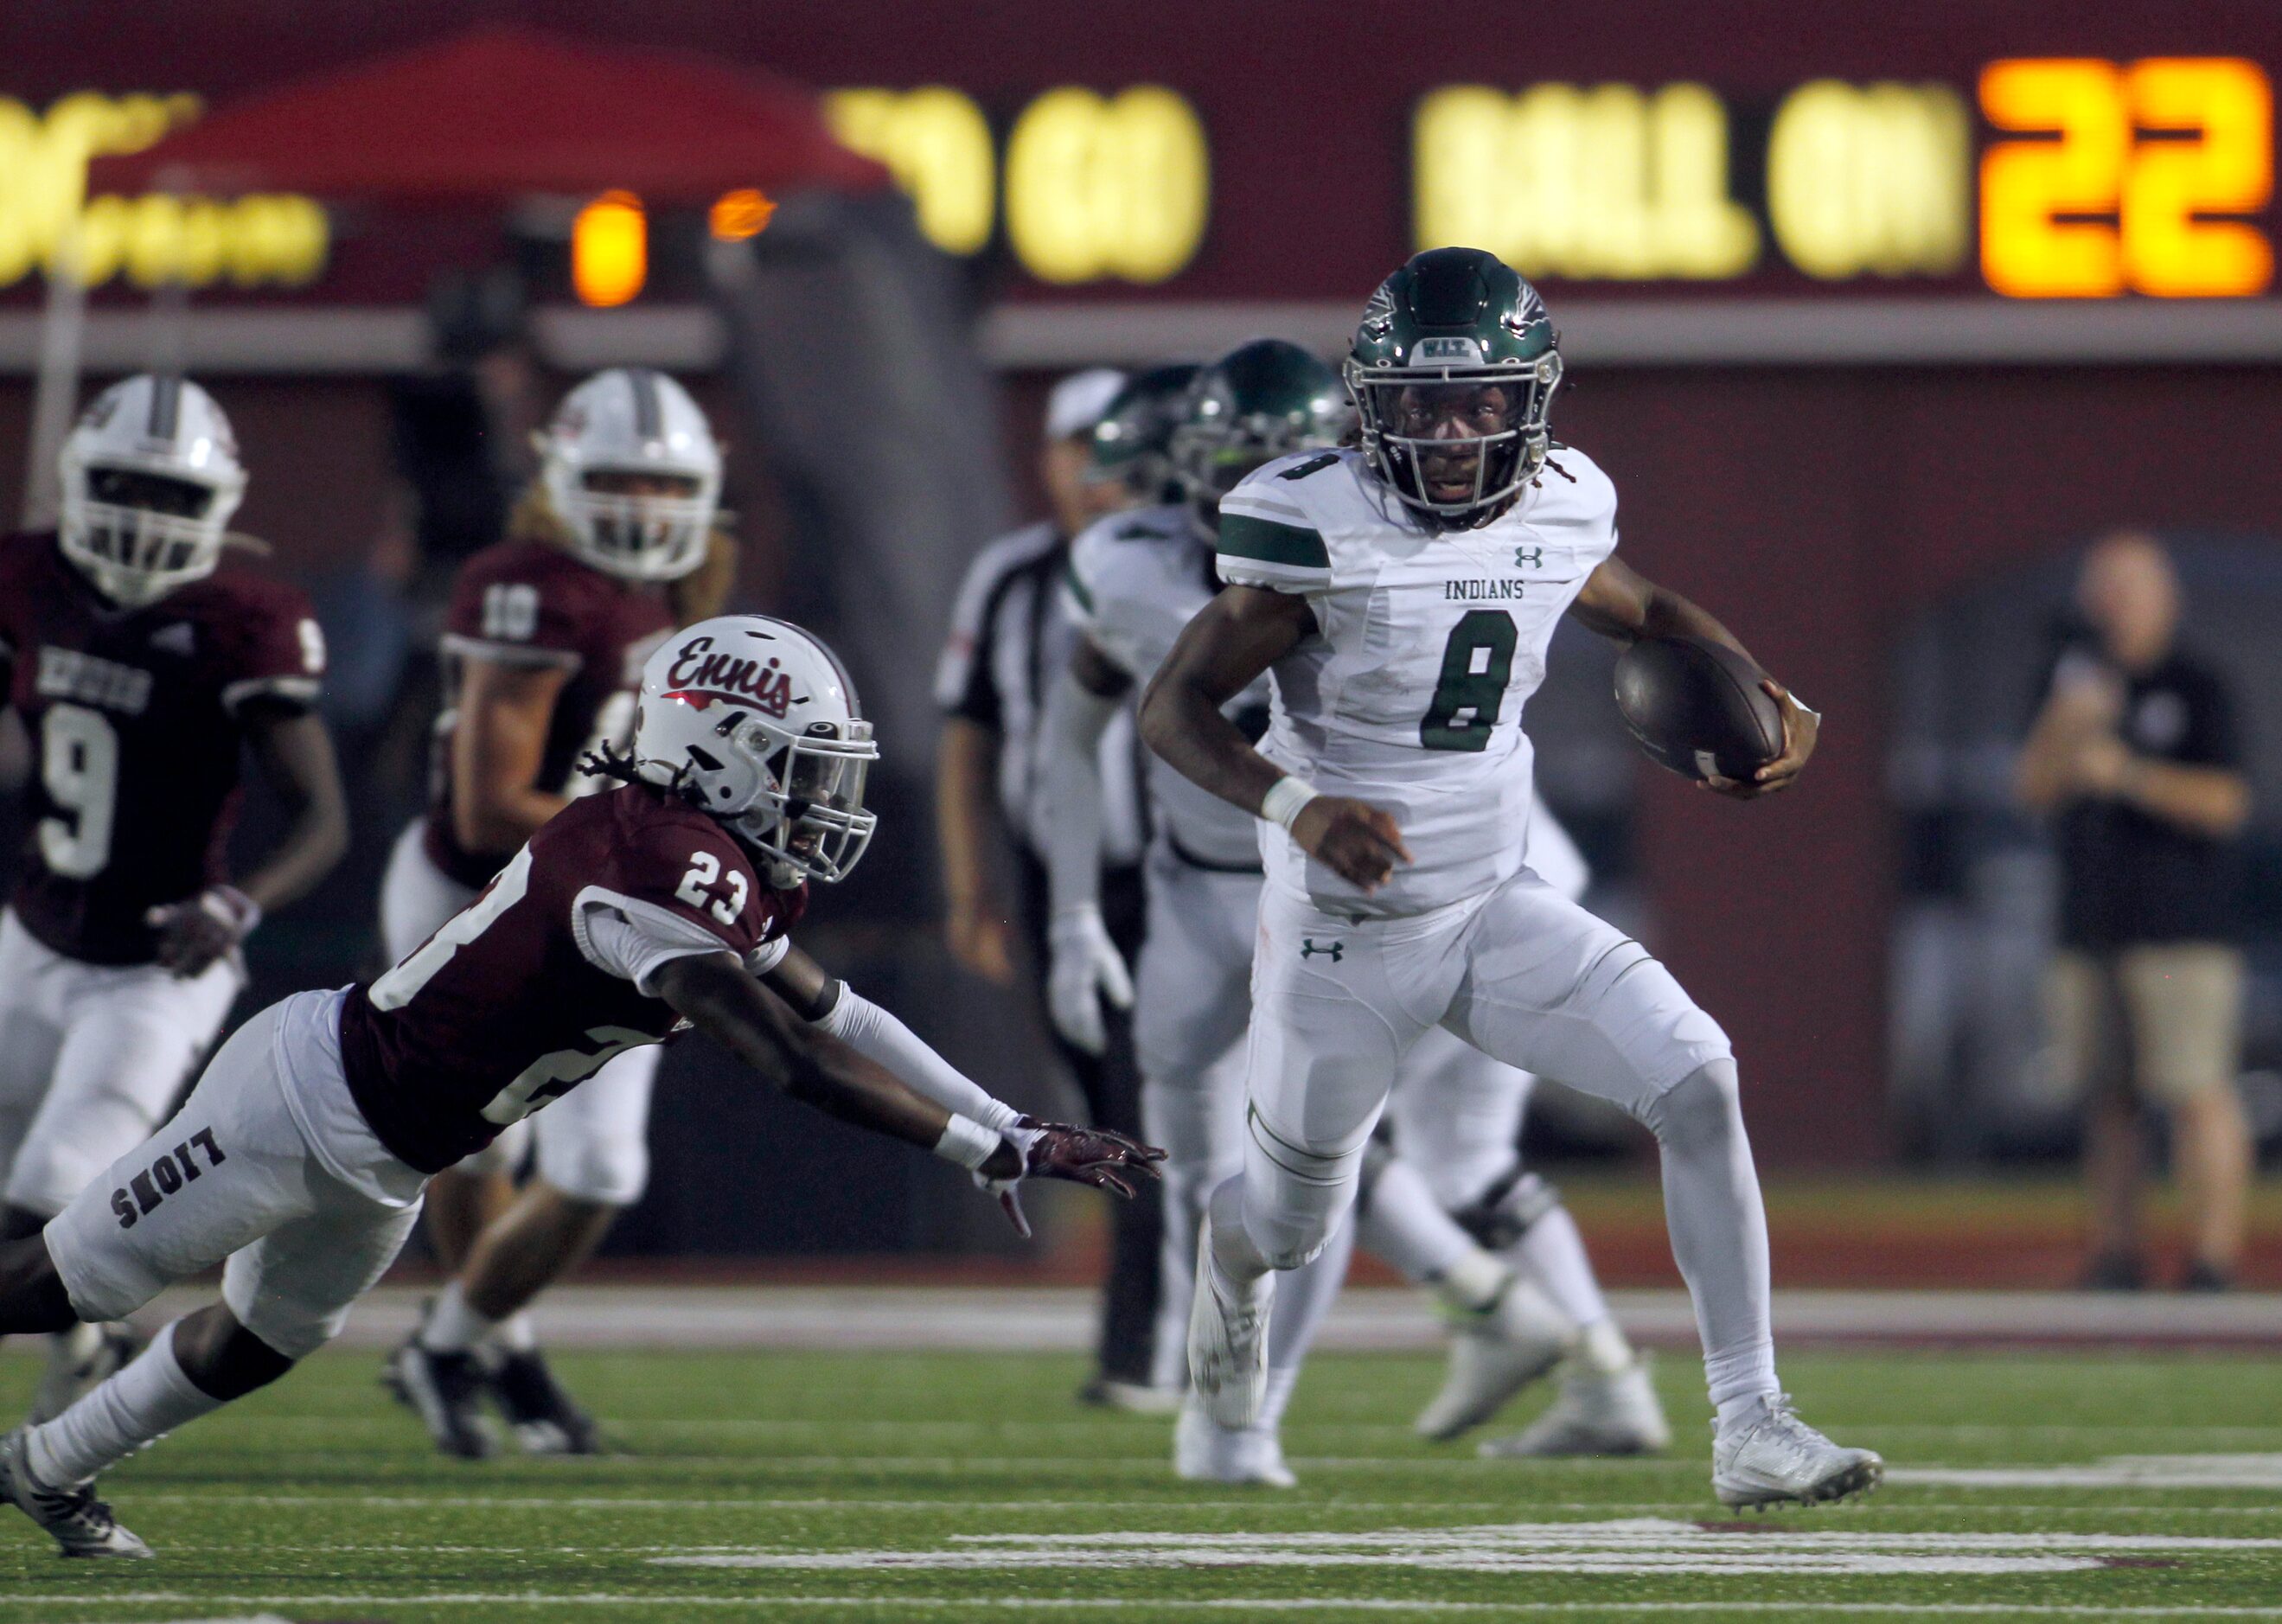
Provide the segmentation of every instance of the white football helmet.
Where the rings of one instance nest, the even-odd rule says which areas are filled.
[[[59,541],[62,552],[107,598],[122,606],[140,607],[212,572],[219,563],[228,522],[242,500],[246,479],[229,421],[209,394],[198,385],[178,377],[137,375],[110,386],[89,406],[66,440],[60,456],[61,490]]]
[[[633,744],[634,768],[644,781],[679,790],[771,860],[771,883],[786,888],[805,877],[830,883],[846,878],[865,850],[877,819],[862,806],[867,773],[879,753],[847,672],[823,642],[788,622],[757,615],[730,615],[698,622],[673,636],[648,658],[642,674]]]
[[[691,573],[703,562],[721,487],[722,455],[704,415],[680,385],[661,373],[646,368],[613,368],[586,379],[563,399],[548,427],[534,435],[547,495],[570,532],[573,548],[586,563],[617,577],[647,581],[671,580]]]

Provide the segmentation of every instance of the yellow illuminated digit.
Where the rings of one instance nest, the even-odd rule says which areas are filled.
[[[1657,268],[1649,194],[1649,120],[1645,97],[1634,86],[1611,82],[1595,87],[1582,97],[1577,189],[1587,206],[1580,212],[1583,274],[1621,279],[1653,277]]]
[[[1096,93],[1080,87],[1062,87],[1044,92],[1024,111],[1009,134],[1005,159],[1005,219],[1009,242],[1026,269],[1044,282],[1067,284],[1095,279],[1107,269],[1098,208],[1102,190],[1096,181],[1106,105]]]
[[[2273,254],[2266,235],[2254,224],[2198,220],[2198,214],[2250,214],[2266,207],[2272,190],[2271,90],[2265,73],[2256,63],[2235,58],[2155,58],[2132,64],[2123,83],[2133,119],[2141,130],[2198,131],[2197,140],[2141,142],[2123,188],[2121,216],[2123,265],[2132,286],[2141,292],[2167,297],[2248,296],[2263,292],[2272,281]]]
[[[1191,106],[1176,92],[1159,86],[1137,86],[1122,92],[1107,108],[1114,129],[1112,154],[1118,176],[1117,238],[1110,257],[1118,276],[1145,285],[1168,279],[1190,263],[1201,242],[1209,209],[1209,154],[1202,126]]]
[[[2059,134],[2059,141],[2001,141],[1990,145],[1982,159],[1982,260],[1984,277],[1993,291],[2014,298],[2098,297],[2118,293],[2124,285],[2117,229],[2101,222],[2061,222],[2056,215],[2109,213],[2117,207],[2131,143],[2130,123],[2115,66],[2097,59],[2005,59],[1984,67],[1979,87],[1983,113],[1999,130]]]
[[[976,253],[988,244],[993,224],[996,162],[988,121],[970,97],[945,86],[925,86],[904,93],[873,88],[842,89],[827,93],[823,103],[827,123],[842,144],[883,164],[913,202],[916,220],[923,235],[944,252],[963,255]]]
[[[1594,275],[1583,156],[1587,138],[1584,94],[1572,84],[1548,82],[1529,87],[1515,103],[1510,136],[1510,179],[1505,203],[1510,260],[1525,275],[1584,276]]]

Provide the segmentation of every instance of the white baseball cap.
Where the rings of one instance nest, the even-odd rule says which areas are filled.
[[[1126,374],[1114,369],[1096,367],[1061,377],[1049,394],[1044,431],[1048,440],[1060,440],[1091,433],[1126,380]]]

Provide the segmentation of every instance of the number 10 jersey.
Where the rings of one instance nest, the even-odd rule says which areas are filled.
[[[1279,828],[1261,825],[1269,883],[1330,913],[1358,917],[1417,914],[1486,893],[1518,869],[1533,801],[1532,747],[1521,727],[1523,706],[1541,682],[1554,628],[1595,569],[1615,550],[1614,486],[1583,454],[1564,447],[1508,511],[1479,529],[1443,532],[1424,525],[1352,450],[1297,455],[1266,464],[1222,501],[1217,570],[1228,583],[1304,596],[1318,628],[1273,666],[1272,725],[1260,749],[1272,763],[1329,794],[1356,797],[1392,812],[1415,859],[1369,896],[1305,855]]]

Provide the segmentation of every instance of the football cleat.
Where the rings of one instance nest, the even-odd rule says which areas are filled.
[[[1285,1460],[1277,1430],[1259,1426],[1233,1430],[1215,1426],[1199,1401],[1183,1404],[1175,1432],[1174,1464],[1176,1476],[1184,1480],[1285,1488],[1295,1488],[1298,1481]]]
[[[1507,1286],[1488,1308],[1463,1317],[1451,1345],[1445,1384],[1415,1421],[1416,1430],[1425,1438],[1448,1441],[1487,1421],[1517,1391],[1549,1371],[1574,1345],[1577,1326],[1541,1290],[1525,1281],[1510,1278]]]
[[[539,1352],[534,1350],[505,1352],[489,1375],[492,1395],[521,1449],[530,1454],[592,1456],[605,1452],[596,1422],[562,1387]]]
[[[1733,1509],[1753,1508],[1783,1503],[1814,1504],[1836,1500],[1873,1489],[1882,1479],[1883,1459],[1872,1450],[1840,1447],[1797,1418],[1786,1394],[1771,1396],[1755,1418],[1714,1434],[1713,1491],[1722,1504]]]
[[[1238,1431],[1250,1427],[1257,1418],[1266,1383],[1267,1326],[1274,1294],[1274,1274],[1264,1275],[1247,1286],[1229,1281],[1213,1257],[1212,1221],[1208,1216],[1199,1227],[1199,1253],[1188,1338],[1188,1354],[1191,1386],[1209,1419],[1223,1428]]]
[[[1564,1377],[1558,1397],[1520,1434],[1484,1441],[1478,1452],[1486,1458],[1552,1457],[1633,1455],[1658,1452],[1670,1445],[1671,1433],[1644,1361],[1636,1359],[1631,1365],[1611,1372],[1574,1366]]]
[[[54,1418],[92,1388],[132,1361],[148,1344],[148,1340],[124,1321],[104,1324],[83,1324],[49,1337],[47,1363],[35,1391],[27,1419],[28,1425],[39,1425]]]
[[[27,1429],[20,1427],[0,1440],[0,1496],[23,1511],[57,1541],[61,1555],[67,1558],[150,1558],[155,1554],[144,1541],[117,1522],[106,1503],[97,1498],[92,1482],[72,1488],[50,1488],[34,1476],[27,1458]]]
[[[438,1352],[423,1347],[415,1336],[392,1353],[383,1378],[384,1385],[418,1415],[440,1452],[464,1459],[484,1459],[497,1452],[497,1439],[481,1404],[489,1383],[480,1356],[473,1351]]]

